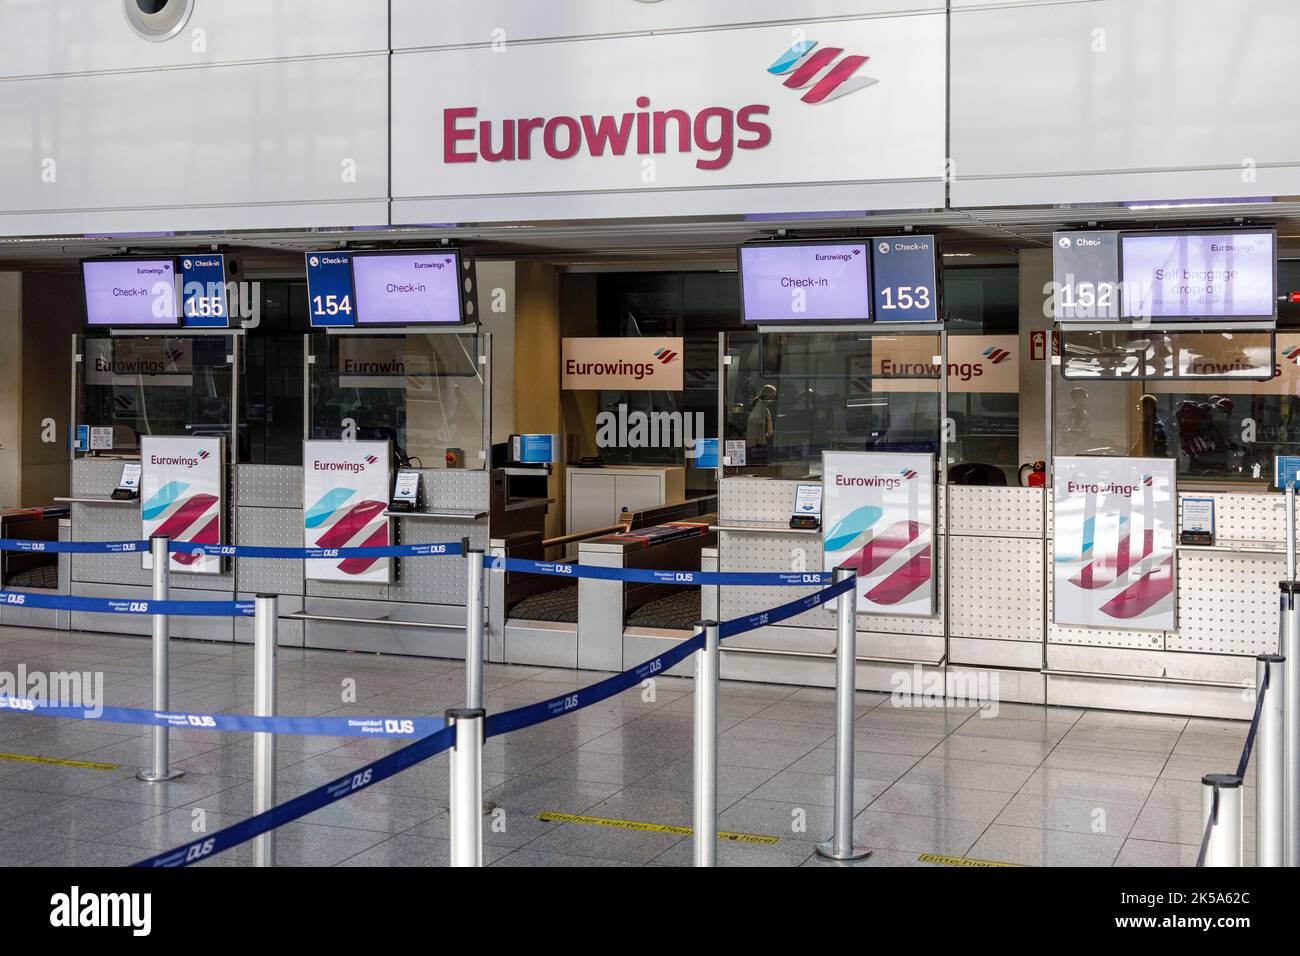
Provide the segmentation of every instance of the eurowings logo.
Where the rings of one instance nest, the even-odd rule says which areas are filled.
[[[378,462],[378,458],[375,456],[366,456],[364,460],[368,464],[372,465]]]
[[[202,450],[198,452],[198,457],[203,460],[207,460],[210,456],[210,452],[206,450]]]
[[[1146,474],[1141,477],[1141,483],[1145,486],[1149,487],[1153,486],[1154,480],[1154,475]]]
[[[367,499],[348,504],[356,493],[354,488],[333,488],[320,498],[306,510],[304,522],[307,529],[319,529],[321,533],[314,542],[317,547],[334,549],[348,547],[381,547],[389,544],[388,520],[383,516],[387,503]],[[344,574],[356,575],[367,571],[380,558],[348,558],[339,562],[338,567]]]
[[[910,480],[914,479],[919,475],[916,471],[909,469],[903,469],[900,473],[905,479]]]
[[[1174,587],[1172,554],[1165,548],[1157,549],[1154,529],[1142,529],[1140,537],[1133,535],[1133,525],[1128,516],[1120,516],[1116,526],[1103,535],[1098,532],[1096,515],[1084,519],[1077,557],[1062,555],[1056,559],[1071,586],[1095,596],[1089,598],[1101,615],[1118,620],[1133,620],[1160,614],[1171,599]],[[1153,484],[1154,475],[1143,475],[1141,485]]]
[[[857,55],[841,56],[844,52],[843,48],[827,47],[816,49],[818,41],[805,40],[795,43],[766,70],[771,74],[785,77],[784,86],[791,89],[808,91],[800,98],[803,102],[814,105],[826,103],[878,83],[877,79],[865,76],[854,77],[858,70],[868,61],[869,57]]]
[[[172,540],[204,544],[219,544],[220,525],[218,511],[218,498],[213,494],[196,493],[186,497],[185,492],[191,487],[188,482],[172,481],[166,484],[140,506],[143,521],[158,523],[145,531],[150,535],[164,535]],[[172,560],[181,565],[192,565],[203,557],[198,554],[172,554]]]
[[[988,358],[993,365],[1001,364],[1010,358],[1010,352],[1004,349],[993,346],[983,352],[984,357]]]
[[[665,347],[659,349],[654,352],[654,356],[658,359],[661,364],[667,364],[678,357],[678,353],[671,349]]]
[[[879,506],[868,505],[853,510],[825,534],[824,548],[835,559],[835,566],[850,566],[858,573],[866,599],[876,605],[887,606],[900,604],[928,585],[931,577],[931,550],[926,534],[928,526],[914,521],[895,522],[884,528],[876,528],[885,511]]]
[[[1282,350],[1282,354],[1292,365],[1300,365],[1300,346],[1292,346]]]

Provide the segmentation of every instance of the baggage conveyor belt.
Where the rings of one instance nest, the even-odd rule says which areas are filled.
[[[636,627],[662,629],[692,630],[695,624],[701,620],[701,593],[699,588],[684,588],[646,604],[632,613],[627,620],[627,626]]]
[[[701,618],[701,597],[699,588],[683,588],[649,603],[634,611],[627,620],[627,626],[662,629],[690,630]],[[528,597],[512,608],[509,616],[511,620],[521,620],[576,624],[578,620],[578,585],[576,584]]]

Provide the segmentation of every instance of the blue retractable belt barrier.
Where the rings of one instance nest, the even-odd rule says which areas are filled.
[[[813,572],[802,573],[667,571],[601,567],[498,557],[488,559],[488,569],[496,571],[515,571],[567,577],[675,585],[796,586],[805,586],[830,583],[833,579],[833,573]]]
[[[529,727],[598,703],[669,669],[703,646],[704,637],[697,634],[660,655],[633,668],[575,692],[499,714],[486,717],[484,732],[486,738]]]
[[[179,867],[198,862],[340,800],[354,793],[373,785],[450,748],[454,742],[455,728],[449,726],[353,772],[266,811],[212,834],[136,863],[134,867]]]
[[[703,635],[697,634],[660,655],[635,667],[578,691],[503,713],[487,716],[485,723],[485,737],[490,737],[532,726],[598,703],[671,668],[705,645]],[[719,624],[719,638],[731,637],[796,616],[819,606],[856,586],[856,578],[850,578],[827,587],[816,593],[767,611]]]
[[[141,599],[136,600],[41,594],[34,592],[0,591],[0,605],[40,609],[67,610],[98,613],[182,616],[251,617],[255,616],[255,603],[250,601],[189,601]]]
[[[447,556],[464,554],[461,542],[334,548],[312,548],[203,544],[179,541],[172,541],[168,550],[173,553],[238,557],[245,558],[273,558],[306,559],[412,557]]]
[[[134,864],[138,867],[181,867],[200,861],[339,800],[448,749],[454,742],[455,727],[449,727],[319,788],[223,830]],[[657,674],[662,674],[704,646],[704,635],[695,634],[667,651],[635,667],[575,692],[485,718],[484,739],[533,726],[599,703]],[[856,586],[856,578],[848,578],[807,596],[768,611],[720,624],[720,637],[730,637],[798,615],[819,606]]]
[[[26,713],[30,715],[183,729],[341,737],[373,737],[417,739],[442,729],[446,722],[440,717],[347,716],[300,717],[294,716],[270,717],[224,714],[206,714],[172,711],[165,712],[130,708],[102,707],[95,710],[5,695],[0,697],[0,712]]]
[[[148,540],[105,542],[44,541],[33,541],[10,539],[0,539],[0,551],[9,551],[33,553],[142,553],[148,551],[149,544]]]
[[[815,608],[852,589],[857,583],[856,577],[851,577],[822,589],[817,592],[773,609],[724,622],[720,626],[720,639],[725,639],[742,633],[785,620]]]

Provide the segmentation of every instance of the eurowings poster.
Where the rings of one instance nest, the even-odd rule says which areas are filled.
[[[931,454],[851,452],[824,452],[823,457],[823,538],[824,568],[828,571],[847,564],[858,572],[858,614],[929,616],[935,613],[935,462]]]
[[[391,545],[391,521],[383,515],[388,506],[391,452],[389,442],[306,441],[304,445],[304,546],[310,548],[374,547]],[[309,580],[387,584],[391,581],[391,558],[336,558],[306,559],[305,576]]]
[[[1053,561],[1054,581],[1054,622],[1059,625],[1164,630],[1175,629],[1175,575],[1176,476],[1174,459],[1066,457],[1054,459],[1053,499],[1054,517]]]
[[[141,436],[142,470],[140,504],[143,538],[164,534],[173,541],[206,544],[223,544],[224,495],[222,478],[225,467],[224,440],[220,438]],[[220,556],[172,553],[169,567],[171,571],[201,574],[220,574],[222,569]],[[146,570],[152,569],[151,555],[147,551],[142,559]]]

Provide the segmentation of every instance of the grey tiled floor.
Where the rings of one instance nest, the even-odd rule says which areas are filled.
[[[1004,704],[995,717],[974,708],[898,706],[884,693],[858,694],[856,838],[876,851],[863,865],[917,865],[921,853],[1030,865],[1191,865],[1199,842],[1199,777],[1234,767],[1245,734],[1244,723]],[[485,860],[494,865],[683,865],[690,862],[691,838],[586,824],[539,821],[541,810],[684,827],[691,825],[691,680],[661,677],[650,701],[639,687],[595,707],[486,743],[484,765],[486,795],[505,811],[485,824]],[[120,770],[96,770],[31,763],[0,756],[0,861],[7,865],[123,865],[193,838],[200,821],[210,833],[251,813],[251,736],[199,731],[172,732],[173,762],[187,773],[178,781],[153,787],[134,780],[134,770],[149,760],[148,728],[0,713],[0,753],[121,764]],[[721,841],[718,861],[724,865],[819,865],[813,846],[830,833],[833,759],[833,690],[723,682],[720,708],[720,827],[725,831],[779,837],[775,846]],[[444,754],[277,831],[282,865],[425,866],[447,863],[447,760]],[[279,709],[282,714],[424,715],[461,704],[463,669],[457,662],[282,648],[279,653]],[[111,706],[149,707],[150,643],[139,638],[0,628],[0,670],[102,670]],[[177,641],[172,654],[172,706],[178,710],[250,712],[253,656],[248,646]],[[283,801],[350,771],[401,745],[393,741],[280,736],[278,794]],[[489,664],[485,678],[488,711],[508,709],[592,684],[599,673]],[[207,865],[246,865],[251,857],[248,844],[214,858]],[[355,680],[357,704],[342,704],[343,680]],[[1247,824],[1247,856],[1253,856],[1253,826]]]

